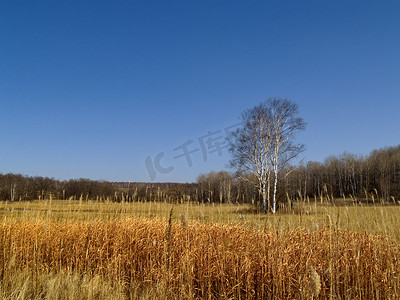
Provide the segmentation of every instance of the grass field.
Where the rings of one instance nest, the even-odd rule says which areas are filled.
[[[291,211],[282,211],[275,215],[257,214],[251,206],[239,204],[201,204],[189,203],[172,205],[167,203],[115,203],[111,202],[43,200],[30,202],[0,203],[0,260],[1,298],[6,299],[295,299],[400,299],[400,206],[376,205],[354,205],[352,201],[342,201],[339,206],[310,202],[297,202]]]

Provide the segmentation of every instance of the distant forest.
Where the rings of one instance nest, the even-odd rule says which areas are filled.
[[[260,199],[256,178],[249,174],[232,174],[224,171],[199,175],[196,183],[140,183],[97,181],[86,179],[74,179],[66,181],[61,181],[45,177],[32,177],[15,174],[0,174],[0,200],[17,201],[41,199],[65,199],[112,201],[149,201],[182,202],[191,201],[221,203],[258,203]],[[400,146],[377,149],[367,156],[361,156],[345,153],[338,156],[330,156],[323,162],[311,162],[298,166],[291,166],[279,172],[278,200],[282,201],[322,197],[330,199],[345,197],[351,197],[361,199],[379,199],[383,201],[400,201]]]

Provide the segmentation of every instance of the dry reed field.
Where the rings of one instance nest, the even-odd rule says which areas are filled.
[[[254,214],[248,205],[205,205],[189,203],[172,206],[164,203],[108,203],[69,201],[38,201],[29,203],[1,203],[0,248],[0,294],[3,299],[400,299],[400,275],[399,206],[343,206],[339,207],[304,205],[295,213],[282,213],[274,216]]]

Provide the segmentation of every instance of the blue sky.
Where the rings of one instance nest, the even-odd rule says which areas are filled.
[[[242,111],[272,96],[289,98],[299,105],[300,115],[309,125],[296,139],[306,145],[305,160],[322,161],[329,155],[342,153],[367,154],[374,149],[400,144],[400,1],[392,1],[179,1],[4,1],[0,2],[0,172],[53,177],[57,179],[86,178],[116,181],[168,181],[191,182],[201,173],[225,169],[230,157],[226,149],[202,149],[201,140],[213,139],[213,145],[222,141],[227,128],[236,124]],[[181,147],[185,142],[192,161],[190,167]]]

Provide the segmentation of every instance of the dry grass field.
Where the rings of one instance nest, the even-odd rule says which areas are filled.
[[[0,294],[3,299],[400,299],[400,206],[376,205],[355,205],[350,201],[337,206],[311,202],[296,203],[291,211],[282,211],[275,215],[256,214],[251,206],[235,204],[209,205],[190,203],[172,205],[167,203],[115,203],[111,202],[43,200],[31,202],[0,203]]]

